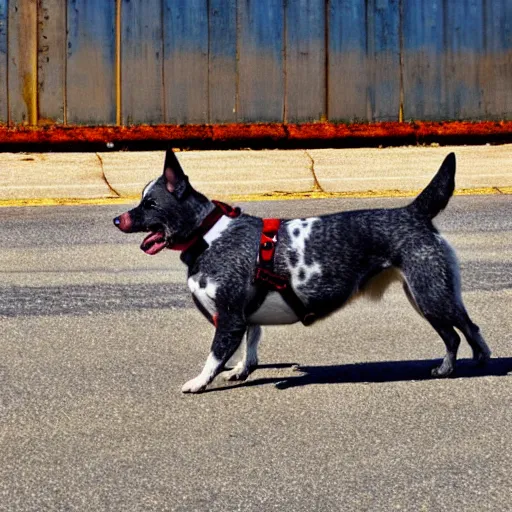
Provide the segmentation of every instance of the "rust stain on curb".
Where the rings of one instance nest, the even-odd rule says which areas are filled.
[[[373,144],[377,142],[388,143],[395,145],[437,142],[458,143],[493,140],[508,141],[512,140],[512,121],[484,121],[480,122],[455,121],[451,122],[394,122],[339,124],[326,122],[295,124],[273,123],[261,124],[185,125],[89,126],[68,126],[14,127],[0,126],[0,145],[45,145],[128,143],[167,143],[179,146],[207,144],[211,145],[227,143],[241,146],[255,144],[279,143],[286,144],[330,143],[334,144],[357,145]]]

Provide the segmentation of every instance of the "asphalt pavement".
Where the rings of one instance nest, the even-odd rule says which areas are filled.
[[[483,371],[472,366],[468,344],[462,343],[457,375],[444,381],[429,378],[430,369],[444,353],[443,343],[429,325],[413,311],[398,285],[391,288],[379,304],[360,300],[326,320],[308,328],[294,325],[265,329],[260,356],[261,365],[244,384],[215,383],[202,395],[182,395],[180,386],[202,368],[214,330],[195,309],[187,290],[185,271],[176,253],[168,251],[150,258],[139,250],[140,235],[125,235],[114,228],[110,220],[124,209],[123,205],[0,209],[0,327],[0,511],[338,511],[510,511],[512,490],[512,314],[512,202],[509,195],[454,197],[437,223],[457,250],[461,263],[464,301],[493,351],[493,359]],[[264,216],[300,217],[346,209],[402,205],[409,199],[327,199],[241,203],[247,212]]]

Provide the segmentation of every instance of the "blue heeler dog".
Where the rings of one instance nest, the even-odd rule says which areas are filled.
[[[166,155],[163,175],[146,185],[138,206],[114,219],[114,224],[124,232],[149,232],[140,247],[148,254],[155,254],[165,248],[182,250],[181,258],[188,267],[188,284],[197,307],[216,327],[210,354],[201,373],[182,387],[183,392],[197,393],[203,390],[223,368],[245,338],[244,358],[233,369],[222,374],[229,380],[245,380],[258,364],[257,351],[262,325],[288,324],[300,321],[307,325],[334,312],[358,295],[366,294],[379,299],[390,282],[399,279],[411,304],[432,326],[443,339],[447,351],[441,365],[432,370],[433,377],[445,377],[453,373],[460,340],[455,328],[462,332],[472,348],[474,359],[483,365],[490,357],[490,350],[466,311],[461,295],[458,264],[454,251],[433,225],[432,220],[447,204],[454,190],[455,154],[449,154],[431,182],[411,204],[400,208],[351,211],[309,218],[270,221],[242,213],[224,204],[209,200],[191,186],[174,153],[170,149]]]

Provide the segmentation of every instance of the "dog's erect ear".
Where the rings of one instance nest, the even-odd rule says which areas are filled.
[[[172,149],[166,151],[163,175],[164,174],[166,185],[168,191],[175,194],[179,197],[182,195],[187,188],[188,180],[175,154]]]

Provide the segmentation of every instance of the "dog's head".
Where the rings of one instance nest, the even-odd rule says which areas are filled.
[[[210,201],[191,186],[173,151],[169,149],[166,153],[163,175],[151,182],[144,188],[140,204],[131,210],[122,214],[114,219],[114,224],[122,231],[127,233],[142,232],[150,232],[141,245],[141,249],[148,254],[155,254],[166,247],[185,242],[200,224],[202,219],[215,207]]]

